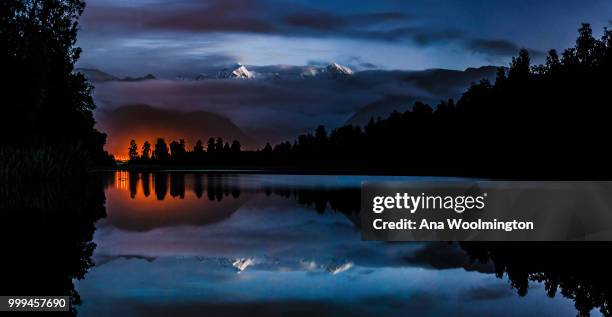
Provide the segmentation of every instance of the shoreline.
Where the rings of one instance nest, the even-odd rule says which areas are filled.
[[[135,165],[131,166],[123,165],[119,165],[115,167],[100,167],[89,170],[94,173],[101,172],[114,172],[118,171],[135,172],[193,172],[212,173],[247,174],[266,174],[289,175],[344,175],[367,176],[402,176],[425,177],[440,177],[463,178],[469,179],[480,178],[503,179],[498,177],[485,177],[481,175],[458,174],[449,173],[445,174],[433,173],[423,173],[403,171],[368,170],[360,169],[327,169],[288,167],[271,167],[239,166],[235,167],[229,166],[212,166],[208,167],[184,165]]]

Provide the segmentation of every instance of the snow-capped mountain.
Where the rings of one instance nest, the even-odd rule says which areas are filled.
[[[217,78],[224,79],[232,78],[245,79],[250,79],[254,77],[254,74],[249,71],[244,65],[238,64],[238,67],[234,69],[224,69],[219,72]]]
[[[241,259],[237,259],[232,262],[232,266],[236,268],[238,270],[238,274],[239,273],[243,271],[248,267],[256,263],[254,258],[239,258]]]
[[[345,66],[335,63],[330,63],[326,68],[327,72],[333,77],[331,78],[338,78],[343,77],[350,76],[354,74],[353,70]]]
[[[347,262],[345,263],[335,264],[331,264],[327,266],[326,270],[331,274],[334,275],[347,271],[353,267],[355,265],[351,262]]]
[[[222,79],[246,79],[269,80],[282,80],[303,79],[324,78],[339,79],[348,77],[354,75],[354,71],[348,67],[337,63],[332,63],[326,66],[287,66],[281,65],[259,66],[246,66],[241,64],[237,64],[231,67],[224,68],[215,74],[214,70],[207,73],[200,74],[192,78],[195,80]]]

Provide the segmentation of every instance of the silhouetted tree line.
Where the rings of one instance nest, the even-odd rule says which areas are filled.
[[[573,300],[579,317],[588,317],[593,309],[598,309],[602,315],[607,317],[612,316],[612,285],[608,277],[611,265],[610,258],[604,255],[610,253],[612,246],[607,243],[517,243],[508,242],[503,243],[464,242],[460,245],[474,261],[487,262],[492,261],[496,276],[501,278],[506,274],[511,285],[521,297],[526,295],[529,289],[529,283],[542,283],[549,297],[553,297],[558,293],[567,298]]]
[[[236,163],[240,161],[239,154],[243,152],[242,147],[239,141],[235,140],[232,143],[226,142],[221,138],[216,138],[210,137],[205,147],[201,140],[197,141],[193,148],[187,149],[184,139],[174,140],[168,145],[164,138],[158,138],[152,148],[151,144],[147,141],[145,141],[139,151],[139,147],[135,140],[131,140],[128,150],[129,162],[133,164],[201,164],[205,163],[212,164],[217,164]]]
[[[574,47],[559,53],[553,49],[549,52],[544,64],[532,66],[528,51],[523,49],[512,61],[509,68],[499,68],[495,83],[484,80],[472,85],[456,103],[452,100],[443,101],[434,107],[418,102],[409,110],[402,113],[395,111],[386,119],[372,119],[363,127],[347,125],[328,132],[322,125],[313,133],[301,135],[294,142],[283,142],[272,147],[269,143],[258,151],[232,151],[233,146],[211,138],[206,154],[201,144],[188,155],[191,163],[254,166],[304,169],[438,175],[463,175],[518,178],[575,176],[580,175],[601,176],[612,157],[607,148],[612,110],[609,91],[612,63],[612,31],[605,29],[601,38],[594,38],[589,24],[582,24]],[[158,140],[152,159],[185,162],[180,159],[185,153],[179,144],[175,155],[168,152]]]
[[[91,94],[92,88],[83,75],[74,72],[74,65],[82,51],[75,46],[78,27],[77,21],[84,8],[84,0],[40,1],[9,0],[0,2],[0,64],[5,80],[1,86],[0,147],[7,150],[0,152],[2,161],[14,162],[19,161],[18,155],[37,157],[37,151],[44,151],[48,157],[46,164],[63,164],[64,160],[52,161],[55,156],[62,156],[67,151],[86,159],[69,163],[87,165],[109,163],[113,161],[103,149],[107,136],[93,128],[95,123],[92,111],[95,107]],[[65,166],[70,169],[77,166]]]

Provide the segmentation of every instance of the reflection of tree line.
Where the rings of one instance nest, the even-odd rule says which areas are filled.
[[[500,243],[461,243],[462,247],[472,259],[484,262],[493,261],[496,275],[501,278],[506,273],[512,285],[520,296],[527,295],[530,281],[543,283],[549,297],[554,297],[558,291],[563,296],[574,301],[579,316],[590,316],[590,311],[597,308],[606,317],[612,316],[612,283],[610,277],[610,269],[612,265],[612,261],[609,256],[612,250],[612,245],[608,243]]]
[[[187,186],[194,193],[197,198],[202,198],[205,192],[207,198],[211,201],[220,201],[226,197],[237,199],[243,192],[256,193],[263,193],[268,196],[273,194],[287,198],[293,199],[302,205],[310,206],[318,212],[323,213],[327,207],[348,214],[357,214],[360,207],[360,188],[322,187],[310,187],[267,184],[260,186],[244,186],[239,175],[192,173],[187,174],[179,172],[127,172],[130,195],[134,199],[139,189],[145,197],[149,197],[152,189],[157,200],[165,200],[168,194],[173,198],[184,199]],[[185,177],[193,177],[193,182],[186,182]]]
[[[140,189],[144,197],[149,197],[152,189],[157,200],[165,200],[168,194],[173,198],[184,199],[186,190],[185,173],[143,172],[139,173],[135,172],[128,172],[128,179],[129,189],[131,198],[135,198],[137,194],[140,181]],[[224,197],[229,196],[239,199],[241,188],[234,177],[218,176],[211,176],[200,173],[190,173],[194,177],[193,184],[189,186],[198,199],[203,197],[205,191],[209,200],[221,201]]]
[[[531,243],[461,243],[462,247],[472,259],[484,262],[490,261],[494,263],[497,276],[502,277],[505,273],[520,296],[527,294],[529,282],[543,282],[549,296],[553,297],[558,290],[561,295],[574,301],[580,316],[588,316],[591,309],[598,308],[604,316],[612,316],[612,312],[609,305],[612,301],[612,287],[608,273],[611,262],[599,256],[612,252],[612,244],[573,244],[561,243],[553,244]],[[220,201],[225,198],[236,199],[243,193],[259,193],[267,196],[276,195],[294,200],[300,204],[314,209],[320,214],[330,209],[350,215],[358,213],[361,201],[359,188],[317,187],[292,186],[284,184],[264,183],[260,186],[244,186],[238,175],[195,174],[192,190],[199,199],[205,191],[209,200]],[[165,199],[169,186],[172,197],[184,198],[186,183],[184,173],[152,173],[151,179],[156,179],[155,190],[158,199]],[[144,174],[134,178],[146,178]],[[136,187],[130,186],[130,190]]]
[[[275,194],[283,197],[295,199],[299,204],[308,206],[314,208],[318,213],[323,214],[328,206],[332,210],[341,212],[349,215],[358,213],[360,208],[360,201],[361,193],[359,188],[328,188],[298,187],[288,188],[285,186],[268,186],[263,189],[266,195]]]
[[[102,183],[99,178],[83,176],[77,178],[49,183],[13,183],[8,186],[0,183],[0,248],[3,252],[2,263],[2,270],[5,274],[2,281],[2,287],[7,295],[56,295],[69,296],[72,309],[71,314],[75,314],[75,305],[80,304],[81,299],[73,284],[73,279],[82,279],[93,264],[91,257],[95,248],[92,241],[95,221],[106,216],[104,204],[105,198]]]
[[[8,186],[0,185],[0,246],[4,252],[2,267],[5,273],[2,287],[13,295],[51,294],[58,295],[70,295],[72,304],[80,304],[80,297],[73,286],[73,279],[81,279],[93,265],[91,258],[95,245],[92,241],[95,221],[105,216],[103,183],[99,179],[83,177],[55,184],[12,184]],[[461,243],[462,247],[473,260],[493,261],[498,277],[506,274],[519,295],[527,294],[529,282],[542,282],[551,297],[557,292],[574,301],[580,316],[587,316],[592,309],[599,309],[604,316],[612,316],[610,305],[612,294],[609,275],[610,261],[606,256],[612,248],[609,244],[582,243],[578,244],[506,243]],[[165,186],[165,198],[171,190],[178,200],[185,193],[186,187],[191,187],[196,196],[211,200],[234,199],[246,192],[260,193],[295,199],[298,203],[312,207],[320,212],[326,211],[326,207],[346,213],[358,212],[360,200],[360,191],[355,189],[298,187],[282,185],[246,186],[235,176],[199,174],[192,183],[185,180],[186,174],[155,173],[155,178]],[[151,173],[149,178],[141,176],[135,180],[154,179]],[[129,190],[136,188],[129,180]],[[114,186],[109,179],[104,186]]]

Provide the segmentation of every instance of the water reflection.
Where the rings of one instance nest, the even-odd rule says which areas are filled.
[[[104,202],[105,198],[101,178],[82,175],[69,180],[57,180],[44,183],[26,183],[0,184],[0,248],[3,254],[1,268],[3,273],[2,288],[2,295],[41,295],[70,296],[71,315],[75,314],[77,305],[81,304],[81,297],[75,288],[73,281],[83,279],[88,271],[93,265],[92,255],[96,246],[92,241],[95,228],[94,222],[105,216]]]
[[[527,295],[530,283],[543,283],[548,296],[553,297],[558,293],[573,301],[579,316],[590,316],[590,312],[594,309],[598,309],[603,316],[612,316],[612,285],[609,272],[612,267],[612,261],[609,256],[612,249],[608,243],[517,243],[461,243],[462,248],[469,254],[472,259],[482,262],[493,262],[496,275],[501,278],[506,274],[518,295],[523,296]]]
[[[70,295],[72,304],[82,303],[77,312],[84,315],[161,316],[169,315],[198,316],[204,312],[212,316],[235,316],[249,310],[252,316],[308,315],[325,316],[395,316],[407,313],[422,316],[459,315],[494,316],[610,316],[610,261],[606,256],[612,249],[609,244],[425,243],[389,243],[361,241],[357,218],[361,182],[381,178],[358,176],[247,175],[214,173],[138,173],[118,172],[102,178],[85,177],[53,184],[0,185],[2,248],[8,256],[3,259],[2,269],[11,273],[3,282],[4,294],[31,294]]]
[[[109,176],[106,186],[109,197],[110,221],[119,228],[127,230],[142,231],[152,230],[156,227],[169,227],[183,224],[201,225],[210,224],[224,220],[237,210],[247,201],[258,195],[277,196],[292,200],[304,206],[311,207],[319,213],[323,213],[327,209],[350,215],[350,219],[358,223],[356,215],[360,206],[360,188],[349,184],[330,183],[325,186],[316,186],[312,184],[292,184],[281,181],[284,179],[267,178],[261,175],[217,174],[172,172],[156,173],[140,173],[123,171],[115,173],[113,177]],[[155,193],[155,197],[150,196],[151,191]],[[128,191],[129,196],[124,195]]]
[[[609,253],[612,248],[605,244],[591,245],[579,253],[573,247],[527,244],[386,243],[361,241],[357,218],[361,181],[386,178],[355,176],[311,176],[186,173],[124,173],[115,174],[106,189],[108,197],[108,218],[99,222],[96,237],[99,246],[94,257],[98,266],[78,288],[96,297],[91,288],[113,290],[117,294],[97,299],[82,311],[89,312],[120,302],[131,309],[119,309],[111,313],[127,315],[197,315],[203,311],[211,315],[236,315],[248,308],[253,315],[396,316],[399,311],[428,316],[453,315],[488,316],[566,316],[596,314],[609,316],[608,261],[601,260],[596,266],[587,260],[589,255]],[[564,261],[573,254],[581,254],[581,260]],[[595,276],[606,282],[594,284]],[[562,296],[554,296],[556,287]]]
[[[156,173],[119,171],[106,184],[120,190],[129,189],[130,198],[143,202],[147,200],[151,191],[155,191],[156,199],[161,201],[165,200],[170,188],[169,194],[173,198],[185,199],[185,193],[186,187],[191,190],[197,199],[201,199],[205,190],[208,201],[222,201],[224,197],[230,196],[234,199],[238,199],[243,190],[249,193],[262,193],[268,196],[272,194],[293,199],[300,204],[313,207],[317,212],[322,213],[328,208],[348,214],[358,213],[360,206],[360,192],[359,183],[330,183],[319,186],[321,184],[304,184],[283,182],[283,177],[288,178],[287,176],[278,176],[281,181],[277,183],[273,177],[269,178],[259,175],[223,174],[190,173],[178,172],[160,172]],[[316,176],[303,176],[289,176],[297,179],[307,177],[311,178]]]

